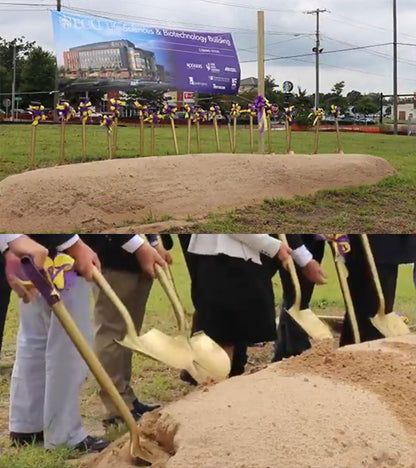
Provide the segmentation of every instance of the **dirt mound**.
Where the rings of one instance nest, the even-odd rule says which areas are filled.
[[[267,198],[289,198],[299,195],[309,195],[321,189],[342,188],[374,183],[396,171],[382,158],[363,155],[285,155],[207,154],[104,161],[48,168],[11,176],[0,182],[0,229],[12,232],[45,232],[56,231],[101,232],[132,224],[138,227],[157,221],[199,219],[214,211],[242,207],[260,202]]]
[[[163,454],[152,466],[159,468],[286,468],[293,465],[299,468],[354,468],[358,466],[369,468],[416,468],[416,463],[414,401],[414,390],[416,383],[416,335],[407,339],[381,340],[375,344],[344,348],[342,352],[334,350],[332,342],[321,344],[299,357],[287,360],[250,375],[234,378],[214,386],[195,391],[182,400],[172,404],[160,412],[144,416],[140,425],[144,437],[157,442]],[[90,468],[130,467],[126,442],[111,447],[85,464]]]

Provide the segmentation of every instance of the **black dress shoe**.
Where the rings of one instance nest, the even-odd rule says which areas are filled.
[[[114,416],[116,417],[109,418],[102,420],[103,426],[106,430],[107,429],[111,427],[115,427],[124,424],[124,422],[123,418],[119,416]],[[135,421],[139,421],[142,415],[143,414],[139,412],[134,409],[130,411],[132,415],[135,420]]]
[[[136,398],[133,402],[133,412],[136,412],[140,414],[143,414],[147,412],[150,412],[157,409],[161,407],[161,405],[157,404],[146,404],[142,402],[141,402],[137,399]]]
[[[73,449],[84,453],[100,452],[103,450],[109,445],[108,441],[102,438],[95,437],[88,435],[85,439],[75,446]]]
[[[39,431],[41,432],[31,433],[26,433],[10,432],[10,438],[13,446],[29,445],[38,443],[42,443],[44,440],[44,435],[43,431]]]

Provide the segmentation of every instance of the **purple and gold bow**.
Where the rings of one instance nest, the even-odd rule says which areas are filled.
[[[314,117],[313,126],[317,125],[319,121],[320,122],[321,122],[324,116],[324,111],[322,108],[318,108],[308,115],[309,118]]]
[[[236,119],[240,116],[241,112],[241,106],[237,103],[233,103],[231,107],[230,114],[230,116],[235,119]]]
[[[149,116],[149,106],[148,108],[147,104],[140,104],[136,99],[133,103],[133,104],[138,111],[139,117],[141,119],[147,119]]]
[[[61,100],[56,107],[58,111],[58,114],[62,122],[68,122],[75,114],[76,113],[74,109],[70,104],[71,103],[67,100]]]
[[[185,119],[189,120],[190,119],[191,121],[195,120],[195,110],[194,106],[187,104],[184,105],[185,115]]]
[[[147,122],[151,122],[149,123],[155,124],[159,123],[159,121],[163,119],[163,115],[156,111],[154,112],[148,112],[148,114],[144,121]]]
[[[208,112],[202,108],[200,107],[196,107],[195,110],[194,115],[193,117],[195,122],[203,122],[208,120]]]
[[[341,113],[341,107],[334,104],[332,104],[331,107],[331,112],[334,116],[336,120],[337,119]]]
[[[110,100],[110,109],[112,113],[113,111],[114,117],[118,118],[119,117],[122,110],[125,107],[126,103],[125,101],[122,101],[118,99],[113,98],[111,99]]]
[[[216,104],[212,104],[209,109],[209,118],[212,120],[214,120],[223,114],[222,113],[220,107]]]
[[[33,119],[32,124],[33,126],[37,126],[39,123],[39,121],[46,120],[46,117],[44,113],[44,106],[39,102],[31,102],[28,109],[31,114]]]
[[[294,106],[288,106],[290,107],[285,107],[284,109],[286,121],[290,127],[293,123],[293,116]]]
[[[166,118],[174,119],[176,115],[177,109],[177,108],[168,104],[165,104],[162,110],[163,117]]]
[[[248,104],[248,108],[242,111],[242,112],[247,113],[252,117],[256,116],[257,114],[256,108],[254,104],[255,103],[252,103]]]
[[[267,117],[270,117],[272,114],[272,105],[270,103],[266,98],[265,100],[265,112]]]
[[[266,100],[264,96],[261,95],[257,95],[253,103],[256,110],[260,133],[264,133],[265,129],[265,122],[263,116],[265,109],[266,104]]]
[[[108,115],[108,114],[102,116],[102,120],[100,124],[100,126],[101,126],[105,127],[108,133],[111,133],[112,131],[112,127],[114,123],[114,120],[112,115]]]
[[[87,122],[87,121],[89,117],[92,113],[92,108],[91,110],[92,105],[89,99],[87,98],[81,98],[81,100],[79,104],[79,109],[81,121],[84,123]]]
[[[71,289],[75,284],[77,274],[74,267],[75,261],[73,258],[66,254],[62,253],[58,253],[53,257],[47,257],[44,264],[44,269],[47,274],[50,281],[57,290],[60,291]],[[23,285],[32,285],[32,283],[24,273],[21,274],[20,279]]]
[[[348,235],[344,234],[318,234],[314,236],[318,240],[325,240],[330,242],[334,242],[338,245],[339,254],[344,257],[345,255],[351,251],[350,241],[349,240]]]

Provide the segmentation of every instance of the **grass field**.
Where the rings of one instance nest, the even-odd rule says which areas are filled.
[[[400,233],[416,231],[416,139],[411,137],[373,134],[344,133],[342,137],[345,153],[361,153],[384,157],[396,168],[398,174],[382,181],[375,186],[341,190],[321,191],[317,195],[290,200],[276,199],[266,200],[260,206],[242,207],[224,214],[212,214],[206,222],[185,228],[189,231],[210,232],[319,232],[381,232]],[[0,180],[6,176],[24,171],[28,166],[31,125],[0,125]],[[39,167],[55,165],[58,161],[60,130],[58,125],[40,125],[37,134],[37,163]],[[137,157],[139,149],[139,133],[137,127],[120,127],[118,131],[118,146],[117,157]],[[88,152],[90,160],[106,159],[107,155],[106,136],[104,129],[91,125],[88,129]],[[67,128],[67,162],[72,163],[81,161],[80,126],[74,125]],[[156,155],[174,154],[170,127],[156,128]],[[306,132],[293,132],[293,148],[296,153],[311,153],[313,146],[313,134]],[[202,152],[215,152],[214,132],[211,127],[202,127]],[[321,133],[320,153],[334,152],[336,146],[335,135],[331,133]],[[285,153],[285,137],[283,132],[274,131],[272,146],[275,153]],[[249,131],[240,127],[237,152],[249,152]],[[185,152],[186,127],[178,127],[177,132],[181,152]],[[229,151],[228,134],[225,128],[220,133],[222,150]],[[149,129],[145,152],[149,155]],[[196,144],[194,140],[192,150],[196,152]]]
[[[18,323],[17,300],[13,298],[7,320],[4,345],[1,360],[0,383],[0,468],[67,468],[67,459],[73,458],[74,454],[65,449],[48,452],[36,447],[29,447],[18,450],[9,448],[8,433],[8,412],[10,373],[15,351],[15,342]],[[133,387],[144,401],[158,401],[164,403],[175,400],[190,391],[189,387],[181,383],[176,371],[136,354],[134,358]],[[324,256],[324,268],[329,276],[327,285],[316,288],[311,305],[313,310],[324,315],[341,314],[343,310],[343,303],[329,251]],[[152,290],[146,313],[144,330],[155,327],[172,334],[176,333],[174,318],[167,301],[159,285],[155,284]],[[411,323],[416,323],[416,293],[412,280],[412,268],[405,265],[400,268],[396,305],[395,309],[409,316]],[[89,378],[82,395],[82,411],[86,425],[96,434],[102,434],[101,423],[102,409],[97,394],[97,387],[93,379]],[[175,241],[173,271],[180,295],[188,311],[192,311],[189,289],[189,279],[180,250]],[[271,345],[264,348],[250,348],[250,362],[255,365],[268,362],[271,355]],[[281,297],[281,292],[278,275],[274,279],[277,306]],[[109,433],[109,438],[116,438],[119,433]],[[71,466],[77,466],[77,462],[71,461]]]

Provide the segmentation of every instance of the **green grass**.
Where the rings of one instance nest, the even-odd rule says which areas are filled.
[[[292,200],[272,199],[251,207],[241,207],[230,212],[210,215],[208,220],[188,226],[182,230],[206,232],[312,232],[331,231],[404,233],[416,231],[416,139],[411,137],[375,134],[343,133],[342,139],[345,152],[369,154],[385,158],[396,168],[398,174],[384,180],[373,186],[350,189],[321,191],[312,196],[296,198]],[[27,170],[28,166],[31,125],[0,125],[0,180],[6,176]],[[59,158],[60,125],[40,125],[37,132],[37,153],[36,160],[38,167],[54,166]],[[119,127],[117,157],[138,157],[139,135],[138,126]],[[107,159],[107,143],[105,131],[98,126],[88,126],[88,160]],[[67,127],[67,163],[81,162],[81,128],[78,124]],[[169,127],[156,128],[156,155],[170,155],[174,153],[171,131]],[[311,153],[313,145],[313,133],[303,132],[293,132],[293,148],[296,153]],[[213,129],[209,126],[201,128],[202,152],[215,152],[216,148]],[[334,133],[321,133],[320,153],[334,152],[336,144]],[[273,152],[285,153],[285,139],[283,131],[275,131],[273,135]],[[239,127],[238,152],[249,152],[249,131]],[[180,150],[185,153],[186,128],[182,126],[177,129]],[[221,146],[224,151],[229,151],[228,132],[224,127],[220,132]],[[156,218],[150,213],[144,223],[163,221]],[[147,128],[145,154],[149,155],[149,132]],[[191,151],[196,151],[195,137]]]
[[[64,468],[77,466],[77,462],[69,464],[68,459],[74,458],[75,454],[65,449],[47,452],[37,446],[18,449],[9,448],[8,433],[8,412],[10,373],[10,367],[13,361],[15,352],[15,342],[18,324],[17,300],[13,297],[7,320],[2,358],[2,368],[0,374],[0,468]],[[133,363],[133,386],[143,401],[158,401],[165,403],[178,399],[190,391],[189,387],[183,384],[178,378],[178,372],[149,359],[136,354]],[[343,311],[343,303],[330,253],[327,249],[324,259],[323,266],[329,276],[327,284],[316,288],[310,307],[318,314],[327,315],[341,315]],[[153,326],[171,334],[177,334],[174,317],[167,300],[159,284],[155,283],[148,303],[143,332]],[[412,281],[412,268],[404,264],[400,269],[395,310],[407,314],[412,324],[416,323],[416,291]],[[97,386],[93,379],[89,377],[82,395],[82,412],[86,426],[95,434],[102,434],[101,424],[102,410],[97,393]],[[187,310],[192,311],[188,274],[176,240],[173,252],[174,263],[173,271],[179,292]],[[250,349],[251,361],[265,363],[270,359],[270,347],[260,349],[254,348]],[[281,297],[281,289],[278,276],[274,276],[274,283],[277,305]],[[119,432],[113,431],[107,435],[113,440],[126,429],[122,428]]]

